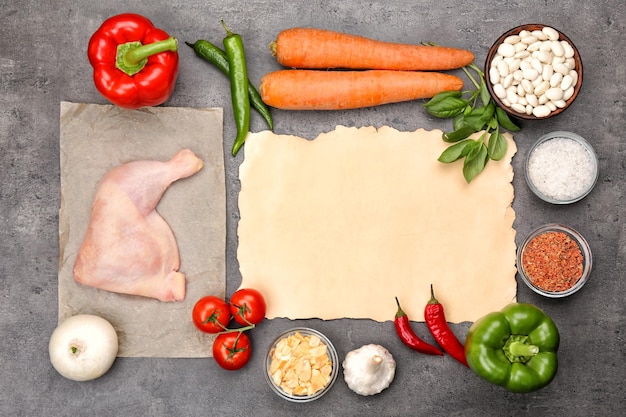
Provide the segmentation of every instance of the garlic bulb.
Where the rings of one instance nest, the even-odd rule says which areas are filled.
[[[343,363],[344,373],[344,378],[349,388],[358,394],[366,396],[379,393],[388,387],[394,379],[396,364],[390,352],[382,346],[374,344],[368,344],[350,352],[347,354]]]

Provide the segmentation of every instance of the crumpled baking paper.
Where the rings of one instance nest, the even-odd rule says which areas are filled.
[[[221,108],[190,108],[156,107],[128,110],[110,105],[60,102],[61,202],[59,217],[60,258],[59,262],[58,317],[59,323],[73,315],[82,313],[99,315],[111,322],[119,336],[119,357],[210,357],[213,336],[197,331],[191,319],[191,312],[196,300],[208,294],[225,296],[225,181],[222,132],[223,112]],[[113,293],[81,285],[74,280],[72,270],[78,250],[85,234],[97,182],[107,172],[114,167],[133,160],[168,160],[181,148],[189,148],[204,161],[204,167],[193,176],[174,182],[165,193],[156,209],[170,226],[177,240],[181,262],[180,271],[187,275],[186,299],[181,302],[169,303],[143,297]]]

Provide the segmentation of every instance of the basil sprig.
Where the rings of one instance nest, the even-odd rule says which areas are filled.
[[[453,118],[453,130],[442,134],[443,141],[451,144],[440,156],[438,160],[443,163],[451,163],[464,158],[463,173],[465,180],[469,183],[482,171],[490,159],[496,161],[500,160],[505,156],[507,149],[507,142],[501,132],[501,128],[515,133],[521,129],[512,121],[504,110],[497,106],[492,99],[486,86],[484,73],[473,63],[462,69],[475,87],[475,90],[461,91],[450,91],[439,93],[423,105],[430,115],[440,118]],[[483,131],[479,138],[474,139],[468,137],[472,134]],[[472,75],[470,68],[478,75],[478,80]]]

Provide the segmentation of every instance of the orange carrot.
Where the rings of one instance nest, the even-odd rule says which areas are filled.
[[[359,71],[279,70],[269,73],[262,77],[259,89],[263,100],[267,105],[277,108],[289,110],[334,110],[359,108],[432,97],[441,91],[460,90],[463,86],[463,82],[458,76],[433,72],[375,70]]]
[[[287,67],[295,68],[318,69],[338,68],[353,69],[426,70],[446,70],[458,68],[468,65],[474,61],[474,54],[470,51],[451,47],[418,45],[386,42],[349,34],[314,28],[292,28],[280,32],[275,41],[271,44],[270,48],[280,64]]]

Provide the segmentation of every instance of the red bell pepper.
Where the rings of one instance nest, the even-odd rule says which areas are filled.
[[[130,109],[148,106],[155,106],[163,103],[172,95],[178,73],[178,63],[177,40],[162,30],[154,27],[150,20],[137,14],[125,13],[108,18],[92,36],[89,42],[88,51],[89,62],[94,68],[94,83],[99,92],[117,106]]]

